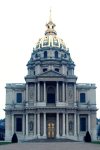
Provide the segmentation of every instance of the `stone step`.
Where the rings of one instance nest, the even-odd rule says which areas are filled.
[[[24,141],[27,142],[76,142],[78,141],[67,139],[31,139],[33,140]]]

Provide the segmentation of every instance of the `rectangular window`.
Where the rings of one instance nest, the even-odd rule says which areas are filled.
[[[43,72],[47,71],[46,67],[44,70],[43,68]]]
[[[22,118],[16,118],[16,131],[18,132],[22,132]]]
[[[22,93],[17,93],[17,103],[22,103]]]
[[[80,131],[86,131],[86,118],[80,118]]]
[[[59,72],[59,69],[56,68],[55,71]]]
[[[81,103],[85,103],[85,93],[80,93],[80,101]]]

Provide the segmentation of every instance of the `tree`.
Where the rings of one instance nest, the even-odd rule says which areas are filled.
[[[18,143],[18,139],[16,134],[15,132],[12,138],[12,143]]]
[[[85,138],[85,142],[91,142],[91,137],[89,133],[89,131],[87,131]]]

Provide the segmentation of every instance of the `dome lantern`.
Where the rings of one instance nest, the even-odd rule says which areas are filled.
[[[34,46],[34,50],[40,49],[43,48],[52,47],[60,49],[63,49],[67,51],[69,50],[67,49],[66,45],[62,39],[57,36],[57,31],[56,33],[55,28],[56,24],[53,23],[51,15],[51,8],[50,10],[50,14],[49,21],[50,22],[46,23],[47,30],[46,28],[45,35],[45,36],[38,40],[38,43],[37,41],[35,48]]]

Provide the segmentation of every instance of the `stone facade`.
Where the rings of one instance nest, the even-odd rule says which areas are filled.
[[[82,141],[87,131],[89,131],[91,135],[92,140],[96,140],[96,110],[97,112],[96,103],[96,88],[95,84],[80,84],[76,83],[77,78],[74,74],[74,69],[75,65],[70,56],[69,50],[64,43],[62,39],[58,38],[55,30],[54,29],[55,25],[50,18],[48,25],[46,23],[47,29],[45,33],[45,38],[40,39],[33,50],[31,57],[27,64],[28,74],[25,78],[26,84],[11,84],[13,83],[6,84],[6,105],[5,109],[6,115],[6,121],[5,140],[10,141],[14,133],[16,133],[19,140],[26,140],[40,138],[40,139],[45,138],[65,138]]]

